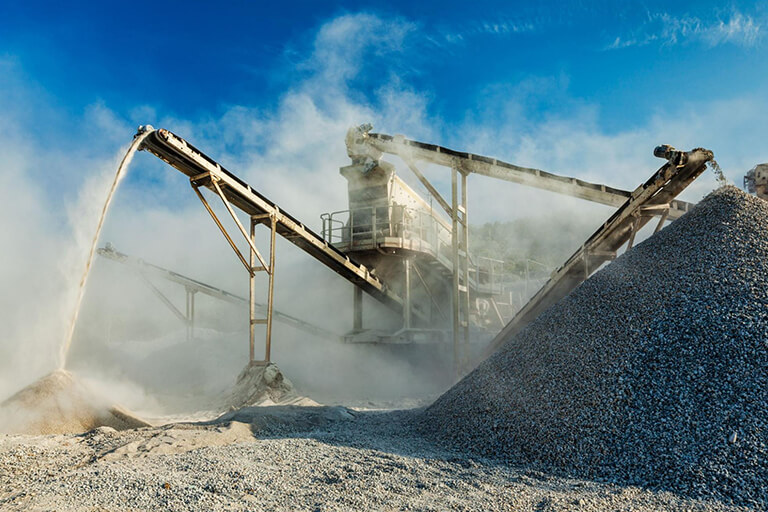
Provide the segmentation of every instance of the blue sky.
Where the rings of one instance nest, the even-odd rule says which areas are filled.
[[[380,80],[394,75],[430,98],[429,113],[454,124],[482,110],[493,110],[487,99],[517,93],[514,85],[535,78],[556,80],[552,94],[527,104],[532,118],[579,107],[583,103],[597,106],[599,122],[609,130],[641,125],[654,113],[698,102],[759,93],[766,78],[765,26],[768,10],[765,3],[735,2],[573,2],[446,2],[138,2],[128,4],[112,2],[4,2],[0,9],[0,54],[16,60],[20,69],[73,115],[99,100],[124,117],[139,105],[150,105],[165,113],[188,118],[218,115],[232,105],[272,108],[288,87],[315,71],[308,63],[319,27],[340,16],[364,12],[399,25],[402,39],[376,41],[375,33],[364,50],[366,62],[348,81],[352,91],[369,101]]]
[[[345,207],[344,184],[336,170],[347,163],[342,137],[349,126],[372,121],[377,129],[624,188],[634,188],[659,166],[650,151],[661,142],[685,149],[700,146],[711,148],[732,181],[739,184],[744,171],[768,158],[767,138],[768,5],[745,2],[470,2],[188,2],[3,2],[0,6],[0,145],[6,160],[0,171],[29,178],[29,191],[62,208],[83,193],[83,184],[106,170],[139,124],[150,123],[180,133],[302,216],[315,220],[321,212]],[[469,198],[484,206],[473,210],[476,223],[577,207],[564,198],[532,200],[529,191],[504,188],[504,201],[491,201],[500,184],[473,180]],[[140,158],[122,193],[125,204],[182,206],[176,183],[161,163]],[[709,175],[693,185],[683,198],[696,201],[715,185]],[[297,179],[313,185],[309,193],[294,189]],[[445,186],[445,172],[432,178]],[[66,226],[65,216],[52,220]]]

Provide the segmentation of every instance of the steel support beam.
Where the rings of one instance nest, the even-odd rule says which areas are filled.
[[[255,266],[256,260],[255,252],[251,251],[249,261],[249,360],[251,363],[255,361],[255,336],[256,314],[256,277],[252,269]],[[255,241],[255,231],[256,223],[252,217],[250,220],[250,230],[249,237],[251,241]]]
[[[361,288],[354,286],[353,289],[353,330],[358,331],[362,330],[363,326],[363,292]]]
[[[469,339],[469,316],[470,312],[469,289],[469,261],[468,242],[466,174],[453,167],[452,172],[451,216],[452,226],[451,240],[452,280],[453,351],[455,372],[457,376],[462,372],[467,362]]]
[[[465,253],[462,259],[463,271],[463,279],[465,290],[462,297],[464,313],[463,318],[463,349],[461,365],[465,369],[469,362],[469,335],[470,313],[469,256],[469,231],[467,197],[467,174],[461,171],[461,247]]]
[[[403,259],[404,270],[403,301],[404,299],[403,310],[403,329],[409,329],[412,327],[412,307],[411,284],[411,269],[412,263],[409,257]]]
[[[583,199],[619,208],[629,199],[631,192],[605,185],[592,183],[577,178],[559,175],[541,170],[523,167],[496,159],[471,153],[458,151],[437,145],[407,139],[403,137],[362,131],[360,138],[365,145],[373,150],[374,156],[379,156],[383,153],[397,155],[406,162],[424,161],[451,168],[460,167],[464,172],[477,174]],[[692,207],[691,203],[674,199],[670,204],[669,218],[673,220],[680,217]]]
[[[459,258],[458,215],[458,172],[454,167],[451,172],[452,194],[451,213],[452,229],[451,239],[452,283],[452,325],[453,347],[454,371],[457,376],[460,374],[460,339],[459,335],[460,323],[460,298],[459,294],[460,280]]]
[[[430,299],[433,305],[443,319],[448,320],[446,315],[437,301],[431,289],[426,282],[417,265],[412,263],[412,269],[421,283],[423,287]]]

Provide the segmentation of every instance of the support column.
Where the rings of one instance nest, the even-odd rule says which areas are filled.
[[[412,326],[412,311],[411,288],[411,262],[409,256],[403,259],[404,265],[404,271],[403,310],[404,328],[409,330]]]
[[[271,231],[270,236],[270,250],[269,271],[268,276],[269,280],[268,291],[268,297],[266,339],[265,362],[269,362],[271,355],[271,345],[272,325],[273,309],[274,287],[275,255],[276,229],[276,219],[273,214],[270,218],[270,227]]]
[[[467,175],[461,172],[461,216],[462,234],[461,249],[465,252],[462,259],[463,267],[463,280],[465,288],[462,305],[464,310],[463,317],[463,351],[461,364],[465,366],[469,363],[469,336],[470,302],[469,271],[469,227],[467,215]]]
[[[195,314],[195,298],[196,290],[185,287],[186,302],[185,317],[184,317],[186,325],[186,335],[187,341],[193,340],[194,336]]]
[[[458,219],[458,169],[452,168],[452,198],[451,209],[452,231],[451,235],[452,245],[452,315],[453,347],[454,369],[457,376],[460,374],[460,341],[459,334],[460,322],[459,279],[458,228],[459,224]]]
[[[185,312],[186,334],[186,340],[189,341],[192,339],[191,324],[191,296],[189,288],[185,288]]]
[[[255,272],[253,271],[256,261],[255,253],[249,250],[250,254],[249,262],[250,266],[249,291],[249,362],[252,363],[255,361],[255,333],[256,311],[256,304],[255,297],[256,291]],[[255,244],[255,232],[256,222],[252,217],[250,223],[250,238],[253,244]]]
[[[190,314],[189,318],[190,338],[194,339],[195,319],[195,299],[196,291],[192,290],[190,293]]]
[[[353,311],[353,331],[361,331],[363,328],[363,290],[355,285],[354,288]]]

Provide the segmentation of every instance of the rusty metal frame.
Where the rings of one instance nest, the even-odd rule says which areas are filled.
[[[268,264],[261,259],[259,253],[253,249],[250,253],[250,262],[252,270],[249,281],[249,298],[250,302],[249,315],[249,356],[250,364],[266,364],[270,362],[271,356],[272,325],[274,306],[274,283],[276,230],[277,222],[275,215],[269,214],[262,215],[251,215],[250,220],[250,230],[249,243],[255,250],[255,231],[257,225],[264,224],[263,220],[268,218],[270,231],[270,258]],[[268,277],[267,298],[267,311],[266,318],[256,318],[256,289],[255,274],[258,270],[266,272]],[[255,360],[255,325],[266,325],[265,342],[265,355],[263,360],[259,361]],[[255,266],[257,257],[263,265],[259,267]]]
[[[212,176],[211,181],[218,195],[242,234],[244,236],[248,243],[252,252],[260,262],[262,267],[267,268],[267,264],[256,247],[255,243],[246,231],[223,192],[216,178]],[[255,265],[250,265],[251,269],[253,269]]]
[[[190,178],[192,187],[215,223],[249,273],[249,364],[268,364],[271,359],[271,348],[274,289],[275,250],[277,220],[274,214],[250,215],[250,233],[246,230],[225,195],[216,177],[207,172]],[[239,230],[246,240],[249,248],[249,257],[247,261],[225,227],[199,189],[199,182],[204,178],[209,178],[214,191],[220,198]],[[256,272],[266,272],[268,276],[268,287],[267,310],[266,318],[257,318],[256,284],[255,280]],[[270,231],[270,258],[268,264],[255,245],[255,227],[269,217]],[[265,355],[263,360],[256,360],[255,351],[256,325],[266,325],[265,346]],[[189,293],[187,299],[187,311],[194,313],[194,304],[190,302]]]

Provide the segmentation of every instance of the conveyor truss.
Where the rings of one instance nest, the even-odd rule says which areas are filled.
[[[244,306],[249,304],[249,299],[146,261],[142,259],[118,251],[109,243],[105,247],[97,249],[97,253],[103,257],[125,265],[138,273],[142,280],[152,292],[187,328],[187,340],[194,338],[194,331],[196,324],[196,294],[200,293],[237,306]],[[323,328],[278,310],[273,310],[274,319],[283,324],[312,335],[332,341],[342,341],[342,337]],[[182,312],[152,281],[153,276],[172,282],[184,288],[185,294],[185,308]],[[267,305],[256,302],[256,310],[263,315],[267,315]]]
[[[666,220],[681,217],[692,205],[674,198],[702,173],[713,156],[710,151],[702,149],[682,152],[668,146],[657,148],[667,161],[650,179],[631,192],[515,165],[495,159],[389,135],[370,133],[370,124],[351,130],[347,137],[348,153],[356,165],[377,165],[384,153],[398,155],[449,216],[451,232],[451,259],[440,263],[450,271],[452,285],[454,362],[464,370],[471,364],[469,350],[470,294],[478,294],[480,281],[472,278],[468,246],[467,177],[471,174],[482,175],[618,207],[616,211],[550,279],[544,286],[502,329],[489,346],[486,355],[589,277],[602,264],[616,257],[617,251],[625,244],[632,245],[637,231],[654,217],[660,218],[655,229],[660,230]],[[333,237],[319,235],[183,139],[167,130],[148,127],[144,131],[149,131],[140,148],[149,151],[189,177],[192,187],[250,275],[250,333],[251,363],[258,364],[269,361],[273,310],[274,242],[276,235],[281,235],[363,291],[408,318],[412,315],[406,287],[405,297],[397,293],[371,269],[360,263],[329,241]],[[244,256],[201,192],[200,188],[207,188],[220,198],[248,245],[249,258]],[[450,201],[443,198],[415,164],[420,161],[444,166],[452,169],[452,192]],[[269,278],[266,318],[256,318],[255,272],[265,271]],[[270,258],[266,261],[255,246],[255,227],[262,224],[271,231]],[[254,325],[267,324],[265,360],[257,361],[254,354]],[[246,229],[235,213],[233,206],[250,216],[250,229]],[[355,304],[361,301],[356,291]],[[356,309],[355,324],[360,317]]]
[[[140,150],[147,150],[189,177],[192,188],[248,272],[250,279],[250,359],[252,364],[265,364],[270,361],[274,290],[275,236],[279,235],[297,246],[355,285],[386,305],[398,311],[402,311],[402,299],[390,289],[365,266],[356,262],[226,169],[183,139],[167,130],[144,127],[149,132],[140,146]],[[208,189],[218,196],[248,245],[249,258],[245,257],[200,190],[201,186]],[[268,277],[267,312],[265,319],[257,317],[255,276],[257,272],[266,272]],[[255,228],[261,224],[270,229],[270,258],[267,262],[255,245]],[[266,325],[265,358],[258,361],[255,356],[255,329],[257,325]],[[249,230],[245,228],[234,211],[233,206],[249,215]]]
[[[473,288],[470,258],[467,248],[466,199],[467,175],[478,174],[619,208],[546,283],[514,316],[501,330],[480,357],[485,358],[511,335],[517,332],[586,279],[604,263],[616,257],[617,250],[626,243],[630,249],[638,231],[655,216],[659,218],[656,231],[662,228],[666,220],[674,220],[685,214],[694,205],[674,198],[702,173],[713,156],[711,151],[698,148],[686,154],[666,145],[657,147],[653,154],[668,161],[647,181],[632,192],[513,164],[496,159],[395,136],[370,132],[371,125],[363,125],[350,131],[347,137],[348,152],[355,161],[377,163],[385,153],[399,156],[453,221],[454,243],[450,265],[454,270],[453,330],[454,358],[462,369],[470,367],[468,320],[469,302],[464,292]],[[452,201],[445,200],[416,165],[420,162],[447,167],[452,171]],[[456,201],[459,190],[462,202]]]

